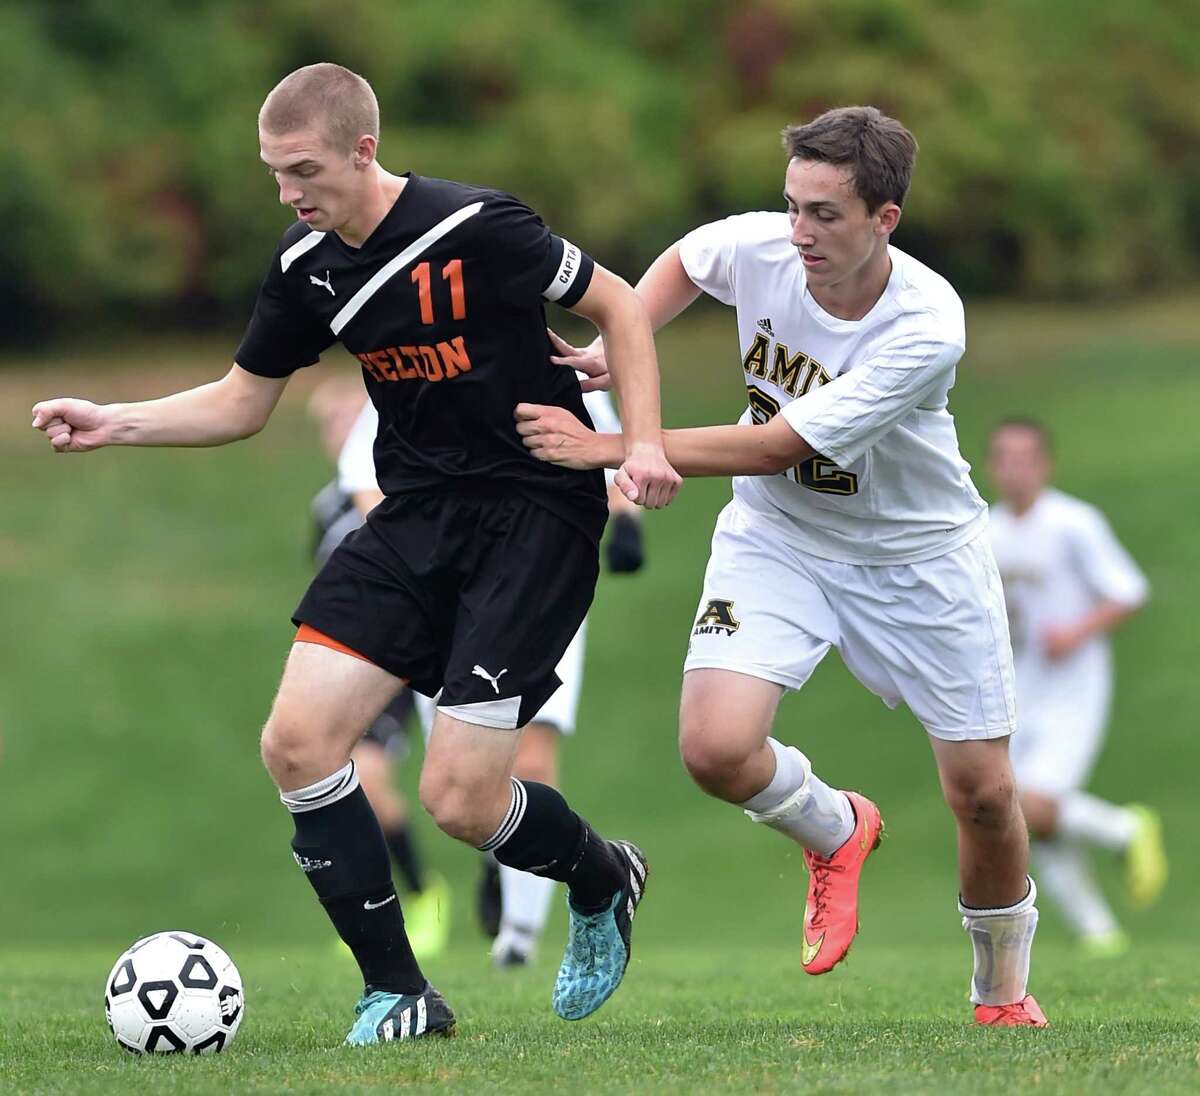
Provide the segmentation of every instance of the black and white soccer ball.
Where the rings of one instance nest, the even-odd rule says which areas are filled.
[[[219,1052],[229,1046],[240,1025],[244,1011],[244,995],[241,977],[230,956],[212,941],[189,932],[162,931],[138,940],[118,958],[106,982],[104,1000],[106,1020],[119,1045],[133,1053]]]

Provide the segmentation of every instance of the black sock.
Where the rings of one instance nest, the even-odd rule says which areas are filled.
[[[295,859],[304,872],[335,927],[357,960],[368,988],[395,993],[420,993],[426,982],[409,945],[389,865],[387,849],[377,821],[351,763],[333,775],[306,788],[280,794],[293,817],[295,832],[292,844]]]
[[[509,810],[496,833],[481,848],[492,853],[501,864],[567,883],[571,905],[580,913],[598,912],[609,905],[613,897],[628,882],[628,870],[622,857],[579,816],[573,812],[558,791],[548,785],[513,778],[513,797]]]
[[[424,889],[420,859],[413,841],[409,825],[405,822],[393,829],[385,831],[384,836],[393,859],[399,869],[409,891],[413,893],[419,893]]]

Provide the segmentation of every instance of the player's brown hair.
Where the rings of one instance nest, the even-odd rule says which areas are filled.
[[[341,152],[349,152],[364,133],[379,138],[379,109],[376,97],[369,83],[361,76],[337,64],[325,62],[306,66],[292,72],[277,84],[267,96],[259,112],[258,124],[261,131],[274,135],[287,134],[314,127],[319,128],[329,145]]]
[[[902,205],[911,180],[913,166],[918,147],[914,137],[902,124],[872,106],[852,106],[829,110],[807,124],[789,126],[782,131],[783,143],[789,158],[821,162],[851,169],[855,191],[872,214],[887,201]]]
[[[1046,425],[1040,421],[1030,417],[1018,416],[1012,416],[999,421],[992,428],[989,433],[989,444],[997,435],[1006,430],[1023,430],[1034,434],[1038,439],[1041,448],[1047,456],[1052,456],[1054,449],[1053,438],[1050,431]]]

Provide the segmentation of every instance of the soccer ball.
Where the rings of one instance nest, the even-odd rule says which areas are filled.
[[[213,942],[189,932],[162,931],[136,941],[118,958],[106,982],[104,1000],[106,1020],[119,1045],[132,1053],[218,1052],[228,1047],[239,1027],[245,1007],[241,976],[229,956]]]

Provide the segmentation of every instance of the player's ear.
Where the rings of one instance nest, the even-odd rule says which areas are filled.
[[[355,167],[361,169],[368,167],[375,159],[378,143],[378,139],[369,134],[364,134],[358,138],[354,146],[352,159]]]
[[[883,204],[876,213],[876,235],[886,235],[892,233],[898,224],[901,214],[901,207],[892,201]]]

